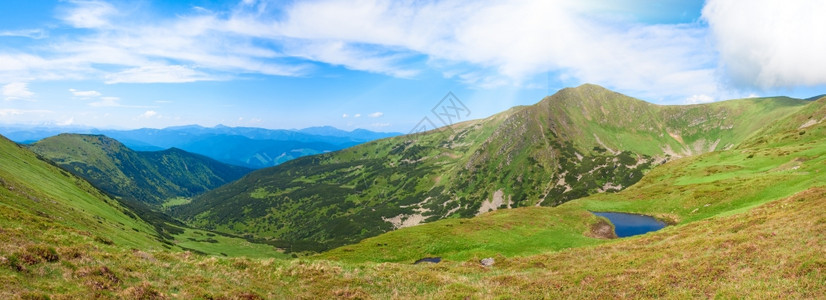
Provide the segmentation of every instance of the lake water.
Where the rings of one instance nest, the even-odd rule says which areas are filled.
[[[643,234],[652,231],[656,231],[665,227],[665,223],[650,216],[634,214],[611,212],[593,212],[594,215],[605,217],[614,225],[616,233],[618,237],[626,237]]]

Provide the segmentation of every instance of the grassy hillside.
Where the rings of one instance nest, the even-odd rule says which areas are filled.
[[[826,119],[826,99],[806,106],[797,113],[776,121],[760,134],[746,141],[736,149],[714,152],[670,162],[653,169],[640,182],[620,192],[599,194],[569,202],[553,208],[524,208],[485,214],[469,220],[445,220],[388,233],[324,253],[323,258],[349,261],[410,262],[422,257],[437,256],[455,260],[501,255],[508,256],[526,256],[554,250],[605,243],[604,239],[588,238],[589,233],[600,221],[588,211],[608,211],[638,213],[652,215],[672,224],[682,225],[701,220],[740,213],[768,202],[789,197],[799,192],[824,186],[826,176],[826,124],[819,123],[800,128],[804,124],[810,124],[809,116],[816,120]],[[681,225],[667,230],[681,230]]]
[[[732,148],[771,121],[793,113],[809,102],[782,97],[736,100],[703,105],[679,106],[658,106],[592,85],[584,85],[576,88],[566,89],[531,106],[517,107],[485,119],[466,122],[426,133],[385,139],[327,154],[297,159],[276,167],[257,171],[242,179],[195,198],[191,203],[175,208],[172,213],[199,227],[275,240],[294,249],[318,250],[349,243],[396,229],[448,218],[465,218],[502,208],[558,205],[570,200],[602,192],[616,192],[634,184],[652,167],[675,158]]]
[[[228,165],[200,155],[188,153],[176,148],[154,152],[135,152],[113,139],[98,135],[63,134],[44,139],[31,145],[29,149],[51,160],[75,174],[84,178],[110,194],[132,200],[158,205],[171,198],[194,196],[239,178],[252,170],[242,167]]]
[[[193,229],[135,204],[112,199],[86,181],[42,159],[36,154],[0,136],[0,225],[1,255],[7,258],[15,253],[25,255],[26,248],[44,245],[61,250],[87,244],[91,247],[109,247],[113,249],[172,250],[178,251],[189,250],[199,253],[222,255],[261,257],[285,257],[271,246],[250,243],[244,240],[220,235],[206,231]]]
[[[492,267],[483,267],[477,261],[482,255],[473,255],[466,258],[451,258],[434,265],[339,261],[313,259],[285,260],[209,257],[163,251],[128,250],[109,246],[86,247],[82,255],[74,256],[68,251],[60,252],[60,261],[29,264],[24,272],[8,267],[0,268],[0,280],[4,285],[0,297],[28,296],[129,298],[134,299],[157,297],[193,299],[198,298],[360,298],[364,299],[421,298],[652,298],[818,298],[826,293],[826,260],[823,255],[826,248],[826,188],[812,188],[738,214],[702,219],[641,236],[610,241],[599,245],[574,248],[521,257],[493,255],[496,261]],[[551,208],[526,208],[489,214],[514,213],[506,219],[519,223],[519,213],[566,211],[564,207]],[[420,226],[429,227],[439,222]],[[522,240],[526,248],[531,246]]]
[[[51,184],[65,182],[61,177],[78,179],[38,160],[33,154],[8,143],[0,143],[3,208],[18,208],[3,215],[0,235],[6,242],[0,249],[0,298],[93,298],[298,298],[441,298],[821,298],[826,292],[826,185],[826,157],[826,122],[826,99],[805,106],[797,113],[778,119],[734,148],[671,161],[653,169],[635,185],[620,192],[593,195],[554,207],[528,207],[492,212],[469,219],[448,219],[394,231],[311,258],[289,260],[204,256],[145,247],[152,239],[131,244],[120,237],[112,244],[95,241],[92,235],[72,231],[65,218],[48,221],[29,210],[28,196],[40,197],[46,193],[22,192],[19,186],[33,187],[30,179],[47,178],[52,189],[68,190]],[[608,240],[588,237],[601,221],[586,210],[605,210],[648,213],[676,224],[659,231],[635,237]],[[425,256],[443,256],[443,263],[414,265],[410,262]],[[490,267],[480,266],[479,259],[492,256],[496,263]]]

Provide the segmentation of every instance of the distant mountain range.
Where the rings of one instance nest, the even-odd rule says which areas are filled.
[[[362,129],[347,131],[328,126],[289,130],[279,129],[268,129],[249,127],[229,127],[221,125],[209,128],[196,125],[187,125],[161,129],[107,130],[79,127],[36,127],[14,126],[0,127],[0,132],[8,138],[19,143],[27,144],[62,133],[99,134],[114,138],[133,150],[140,151],[152,151],[176,148],[207,156],[226,163],[253,168],[262,168],[276,165],[298,157],[334,151],[373,140],[399,135],[400,133],[375,132]]]

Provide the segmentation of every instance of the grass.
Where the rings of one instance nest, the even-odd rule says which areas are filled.
[[[822,147],[823,135],[800,135],[797,128],[792,128],[793,133],[779,133],[799,138],[753,147],[714,152],[669,162],[652,170],[637,184],[617,193],[603,193],[571,201],[554,208],[524,208],[494,212],[471,219],[450,219],[391,232],[321,254],[319,258],[359,262],[365,261],[382,262],[411,262],[426,256],[440,256],[446,259],[464,260],[492,256],[527,256],[550,251],[601,244],[606,241],[582,235],[597,221],[588,211],[613,211],[652,215],[671,224],[685,224],[710,218],[739,214],[766,203],[787,197],[826,182],[826,148]]]
[[[152,250],[174,249],[178,251],[189,250],[199,253],[218,255],[262,257],[287,257],[270,245],[252,244],[245,240],[174,225],[160,229],[144,221],[145,216],[139,216],[119,202],[105,195],[86,181],[40,159],[33,153],[3,138],[0,142],[0,212],[4,213],[0,221],[2,233],[15,228],[22,230],[18,238],[6,241],[8,251],[44,235],[38,231],[56,227],[68,232],[85,236],[94,241],[103,241],[119,247]],[[52,243],[60,238],[56,236],[46,242]],[[171,238],[164,238],[162,234],[169,234]]]
[[[171,207],[187,204],[191,202],[191,198],[183,197],[176,197],[174,198],[170,198],[163,202],[161,206],[163,210],[169,209]]]
[[[637,184],[618,193],[593,195],[552,208],[532,207],[493,212],[471,219],[448,219],[392,232],[313,257],[288,260],[282,259],[198,255],[193,251],[169,251],[151,237],[151,227],[125,215],[114,200],[99,197],[85,184],[34,158],[31,154],[0,142],[0,184],[0,285],[0,298],[119,298],[134,299],[173,298],[196,299],[221,298],[355,298],[399,299],[423,298],[823,298],[826,292],[826,192],[825,125],[800,128],[805,120],[826,115],[826,105],[818,103],[806,107],[803,115],[793,115],[772,125],[737,148],[673,161],[652,170]],[[659,231],[630,238],[604,240],[586,237],[592,226],[600,221],[586,210],[608,210],[650,214],[677,224]],[[209,239],[222,240],[206,232],[187,230],[175,239],[216,246],[209,251],[228,251]],[[411,261],[426,256],[443,256],[442,264],[412,265]],[[235,248],[235,254],[277,250],[270,247],[252,245],[250,249]],[[496,259],[492,267],[482,267],[478,260],[487,256]],[[118,222],[141,227],[129,236]],[[75,210],[66,201],[79,201]]]
[[[810,102],[783,97],[735,100],[703,105],[679,106],[658,106],[592,85],[585,85],[575,88],[565,89],[534,105],[517,107],[485,119],[469,121],[426,133],[383,139],[330,153],[296,159],[273,168],[258,170],[239,180],[193,198],[190,203],[172,207],[169,212],[192,226],[292,245],[288,250],[320,251],[357,242],[396,229],[387,219],[431,221],[454,217],[470,218],[478,214],[486,201],[491,201],[497,193],[503,195],[503,207],[553,206],[607,190],[618,190],[636,183],[648,170],[668,159],[730,148],[744,141],[766,124],[806,108]],[[691,180],[716,180],[694,176]]]
[[[508,210],[500,210],[469,219],[445,219],[425,225],[400,229],[372,238],[366,239],[356,244],[345,246],[320,254],[318,258],[356,262],[370,261],[410,263],[421,258],[434,256],[449,260],[461,261],[496,256],[525,256],[574,247],[599,244],[606,240],[588,237],[592,224],[599,222],[598,218],[588,212],[551,208],[520,208]]]
[[[284,260],[210,257],[178,252],[131,250],[115,246],[99,245],[80,236],[74,245],[57,244],[59,260],[50,262],[43,259],[18,271],[9,267],[0,267],[0,280],[5,288],[0,293],[1,298],[46,295],[56,298],[148,298],[152,295],[184,299],[260,297],[265,298],[365,298],[388,299],[416,298],[700,298],[819,298],[826,293],[826,260],[823,253],[826,245],[826,188],[812,188],[792,196],[760,206],[739,215],[706,219],[665,229],[655,233],[601,244],[521,257],[496,256],[493,267],[482,267],[474,257],[466,260],[449,260],[433,265],[414,265],[407,263],[360,263],[311,259]]]

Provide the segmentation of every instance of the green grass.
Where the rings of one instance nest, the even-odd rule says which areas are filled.
[[[108,203],[56,168],[33,158],[33,154],[0,142],[1,179],[0,198],[0,298],[120,298],[135,299],[159,297],[193,299],[216,298],[368,298],[388,299],[523,298],[820,298],[826,295],[826,194],[825,179],[826,123],[800,129],[805,120],[826,114],[824,102],[805,106],[802,112],[777,121],[736,148],[677,160],[655,168],[634,186],[617,193],[593,195],[552,208],[530,207],[493,212],[469,219],[452,218],[387,233],[310,258],[286,259],[207,256],[155,247],[152,238],[117,236],[120,226],[106,218],[98,219],[81,209],[61,212],[74,197],[86,198],[90,205],[117,220],[130,219],[120,212],[116,202]],[[607,210],[646,213],[678,223],[662,230],[630,238],[604,240],[586,237],[597,219],[586,210]],[[175,239],[192,238],[210,245],[208,233],[188,230]],[[446,259],[440,264],[411,265],[411,261],[426,256],[441,256]],[[493,256],[497,262],[491,267],[482,267],[477,260]],[[69,198],[47,198],[41,187],[56,188],[47,195]],[[145,236],[149,236],[152,227],[145,225]],[[256,246],[263,250],[276,251],[272,247]]]
[[[18,229],[25,233],[6,243],[9,251],[41,236],[40,230],[56,227],[55,232],[67,231],[94,241],[104,241],[120,247],[153,250],[173,249],[178,251],[189,250],[215,255],[268,257],[287,257],[272,246],[251,243],[243,239],[217,235],[212,238],[219,242],[207,241],[206,235],[215,235],[206,231],[189,229],[182,225],[167,224],[158,227],[145,221],[148,215],[131,210],[115,200],[105,195],[86,181],[40,159],[33,153],[5,139],[0,139],[0,208],[4,214],[0,220],[3,230]],[[50,243],[59,240],[61,236],[54,236]],[[76,237],[68,240],[76,241]]]
[[[672,224],[685,224],[711,218],[735,215],[769,202],[788,197],[802,191],[822,185],[826,180],[826,149],[823,145],[826,134],[798,134],[804,130],[815,132],[823,126],[800,129],[794,127],[774,134],[796,138],[753,147],[713,152],[669,162],[652,170],[637,184],[617,193],[603,193],[571,201],[554,208],[523,208],[486,214],[472,219],[450,219],[391,232],[321,254],[320,258],[350,261],[399,262],[410,262],[423,257],[438,256],[448,259],[464,260],[489,256],[524,256],[549,251],[600,244],[606,241],[582,235],[597,221],[588,211],[613,211],[652,215]],[[826,115],[826,104],[814,103],[811,107],[816,107]],[[780,122],[796,122],[796,115]]]
[[[607,240],[588,237],[592,224],[598,223],[598,218],[587,212],[553,208],[520,208],[508,210],[500,210],[469,219],[446,219],[423,225],[396,230],[376,237],[363,240],[357,244],[345,246],[320,254],[318,258],[356,262],[366,261],[410,263],[424,257],[441,257],[447,260],[461,261],[495,256],[525,256],[574,247],[599,244]]]
[[[191,197],[239,178],[251,171],[251,169],[228,165],[200,155],[189,153],[175,148],[162,151],[140,152],[131,150],[116,140],[99,135],[61,134],[37,142],[27,147],[33,151],[52,161],[72,173],[87,180],[110,195],[133,201],[144,202],[159,208],[166,199],[181,197]]]
[[[59,259],[50,262],[42,258],[31,264],[23,263],[24,271],[13,269],[8,262],[12,254],[0,253],[0,280],[5,288],[0,291],[1,298],[48,295],[54,298],[115,298],[138,299],[154,296],[188,299],[219,298],[375,298],[379,299],[436,298],[712,298],[819,298],[826,293],[826,261],[821,253],[826,245],[826,189],[814,188],[733,216],[711,218],[668,228],[652,234],[595,245],[520,257],[496,256],[494,267],[482,267],[475,257],[465,260],[449,260],[433,265],[414,265],[407,263],[359,263],[313,259],[284,260],[208,257],[178,252],[133,250],[101,244],[90,246],[91,239],[82,236],[55,246]],[[16,252],[17,258],[38,254],[37,247],[27,247]],[[4,232],[3,236],[13,235],[16,230]]]
[[[679,106],[658,106],[592,85],[562,90],[534,105],[517,107],[485,119],[469,121],[431,132],[379,140],[332,153],[296,159],[273,168],[258,170],[239,180],[193,198],[192,202],[170,208],[170,213],[194,226],[237,235],[245,235],[291,246],[286,248],[295,251],[318,251],[352,243],[396,229],[387,219],[421,217],[425,223],[455,217],[469,218],[478,214],[482,205],[500,191],[511,207],[553,206],[600,192],[625,188],[639,181],[647,171],[665,160],[734,147],[766,124],[802,109],[810,102],[782,97],[735,100],[703,105]],[[499,208],[509,206],[506,200]]]
[[[183,197],[176,197],[174,198],[170,198],[163,202],[161,206],[161,208],[165,210],[171,207],[187,204],[191,202],[191,198]]]

